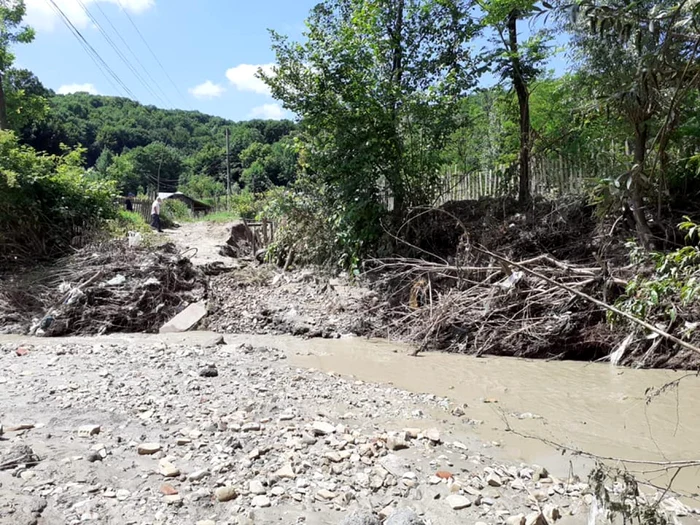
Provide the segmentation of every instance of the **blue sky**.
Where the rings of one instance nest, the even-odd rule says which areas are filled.
[[[258,67],[271,64],[274,60],[267,29],[274,29],[295,39],[301,39],[304,19],[317,0],[53,0],[128,89],[141,103],[196,110],[237,120],[253,118],[280,118],[288,115],[269,95],[264,85],[253,76]],[[46,86],[61,93],[79,90],[108,95],[127,95],[113,78],[111,84],[66,26],[49,0],[25,0],[28,10],[27,21],[38,31],[34,43],[16,47],[17,66],[32,70]],[[96,20],[128,61],[135,74],[110,45],[89,15]],[[132,20],[154,53],[155,59],[131,22]],[[560,59],[553,63],[557,70],[563,69]]]

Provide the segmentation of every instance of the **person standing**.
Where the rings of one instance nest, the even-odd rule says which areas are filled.
[[[160,220],[161,197],[157,197],[152,205],[151,212],[151,227],[155,229],[159,232],[162,232]]]
[[[132,198],[134,197],[133,193],[129,193],[125,202],[126,210],[128,212],[134,212]]]

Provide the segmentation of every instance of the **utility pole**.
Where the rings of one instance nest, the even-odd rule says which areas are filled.
[[[230,163],[230,131],[228,127],[225,129],[226,143],[226,161],[227,183],[227,210],[230,211],[231,191]]]

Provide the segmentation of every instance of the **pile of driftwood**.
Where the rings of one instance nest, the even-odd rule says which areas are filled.
[[[203,298],[207,290],[207,280],[202,272],[193,267],[189,259],[178,253],[172,244],[166,244],[155,250],[130,248],[127,243],[115,241],[102,246],[85,249],[49,268],[36,269],[5,284],[0,291],[0,325],[22,326],[23,332],[47,336],[96,334],[112,332],[153,332],[188,305]]]
[[[604,277],[601,268],[565,263],[545,254],[515,263],[486,251],[486,257],[478,257],[486,263],[472,266],[425,261],[420,259],[385,259],[373,261],[369,273],[377,278],[376,284],[383,288],[389,299],[384,333],[392,337],[410,341],[416,344],[418,349],[438,349],[479,355],[488,354],[528,357],[558,357],[594,359],[608,354],[617,337],[604,327],[605,309],[581,297],[603,296],[606,287],[617,285],[615,279]],[[552,279],[556,284],[549,283],[541,277]]]

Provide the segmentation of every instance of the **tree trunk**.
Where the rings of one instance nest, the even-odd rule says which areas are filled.
[[[523,76],[518,51],[517,26],[518,12],[514,10],[509,15],[507,22],[510,52],[512,59],[513,85],[517,95],[519,108],[520,138],[519,167],[519,202],[524,205],[530,201],[530,147],[531,129],[529,99],[529,93],[526,80]]]
[[[646,121],[635,125],[634,161],[635,165],[631,173],[630,196],[630,205],[635,220],[638,237],[644,248],[648,250],[652,247],[652,239],[653,235],[646,219],[644,208],[644,203],[640,186],[641,177],[644,172],[644,168],[646,157],[646,149],[648,130]]]
[[[7,112],[6,100],[3,83],[4,79],[2,73],[0,73],[0,130],[9,130],[9,125],[8,121]]]

